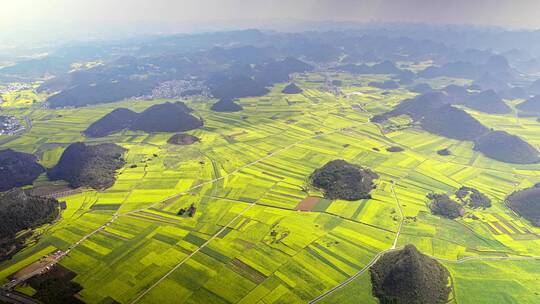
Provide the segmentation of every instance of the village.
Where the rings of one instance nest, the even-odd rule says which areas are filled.
[[[32,85],[27,83],[9,83],[0,87],[0,95],[9,93],[11,92],[23,90],[32,89]],[[1,95],[0,97],[0,104],[2,101]]]
[[[6,116],[0,115],[0,135],[10,135],[8,136],[14,135],[25,130],[25,125],[21,123],[21,121],[17,118],[13,116]]]

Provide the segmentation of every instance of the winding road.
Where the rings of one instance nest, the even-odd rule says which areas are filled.
[[[343,282],[335,286],[329,290],[310,301],[309,303],[316,303],[325,298],[339,289],[348,284],[358,277],[363,274],[376,263],[381,256],[388,252],[392,251],[397,250],[397,243],[400,235],[404,220],[404,216],[401,205],[397,196],[394,189],[395,181],[392,181],[391,187],[393,196],[396,203],[398,207],[400,214],[400,219],[398,229],[396,233],[392,247],[386,250],[380,252],[365,266],[357,272],[352,276],[348,278]]]

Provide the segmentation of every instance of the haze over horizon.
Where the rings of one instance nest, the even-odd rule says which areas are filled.
[[[82,38],[102,35],[144,33],[168,33],[248,28],[274,29],[283,31],[303,29],[301,25],[315,22],[360,23],[380,22],[387,23],[401,22],[406,23],[420,23],[492,26],[523,29],[540,29],[540,20],[536,16],[536,12],[540,11],[540,1],[530,0],[478,0],[474,1],[412,0],[397,1],[387,0],[349,0],[333,1],[329,0],[261,1],[219,0],[184,0],[180,1],[168,0],[118,0],[113,2],[104,0],[50,0],[37,2],[30,0],[9,1],[3,0],[0,16],[0,41],[33,41],[51,39]]]
[[[477,304],[540,303],[540,17],[540,0],[4,0],[0,0],[0,303],[23,304],[161,304],[303,304],[386,303]]]

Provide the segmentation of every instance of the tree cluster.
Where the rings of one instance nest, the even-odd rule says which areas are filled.
[[[87,145],[80,142],[69,145],[65,150],[56,166],[50,169],[47,173],[48,177],[52,180],[66,180],[73,188],[82,187],[90,187],[96,189],[105,189],[110,187],[114,184],[116,171],[124,166],[125,162],[122,156],[127,150],[115,144],[109,143],[94,145]]]
[[[448,285],[449,272],[445,267],[435,260],[421,253],[412,245],[406,245],[403,249],[386,253],[370,268],[373,295],[378,298],[381,304],[418,304],[422,303],[439,304],[447,303],[448,297],[451,289]]]
[[[369,169],[354,165],[342,160],[333,160],[313,172],[310,177],[310,181],[315,188],[324,189],[325,197],[329,199],[340,199],[352,201],[361,199],[370,198],[370,192],[375,186],[373,181],[378,178],[377,174]]]
[[[463,209],[460,204],[451,199],[445,194],[439,194],[431,193],[427,196],[430,201],[429,207],[433,214],[440,215],[452,219],[454,219],[462,215]]]
[[[14,188],[32,184],[39,175],[46,170],[37,162],[37,159],[34,155],[15,151],[10,149],[0,150],[0,192],[9,190]]]
[[[491,200],[484,194],[474,188],[464,186],[456,191],[456,197],[461,201],[468,206],[472,208],[487,208],[491,207]]]
[[[89,137],[102,137],[125,129],[135,131],[143,131],[148,133],[157,132],[182,132],[202,127],[203,121],[189,114],[192,110],[183,103],[179,102],[175,103],[167,102],[166,103],[154,105],[139,113],[134,112],[128,109],[120,108],[114,110],[90,125],[83,133],[85,135]]]
[[[14,254],[15,252],[22,244],[15,236],[21,231],[38,227],[44,224],[52,222],[59,215],[59,205],[58,201],[54,199],[28,195],[22,190],[18,189],[14,189],[4,193],[0,197],[0,259],[8,257]]]

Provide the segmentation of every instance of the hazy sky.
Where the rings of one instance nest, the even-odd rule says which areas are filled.
[[[263,27],[278,26],[282,20],[337,21],[370,22],[374,21],[391,22],[418,22],[460,24],[491,25],[518,28],[540,28],[540,0],[0,0],[0,39],[5,39],[8,35],[12,38],[30,38],[59,37],[76,34],[83,36],[93,33],[106,31],[110,33],[135,31],[144,32],[183,32],[200,29],[214,29],[236,27]]]

